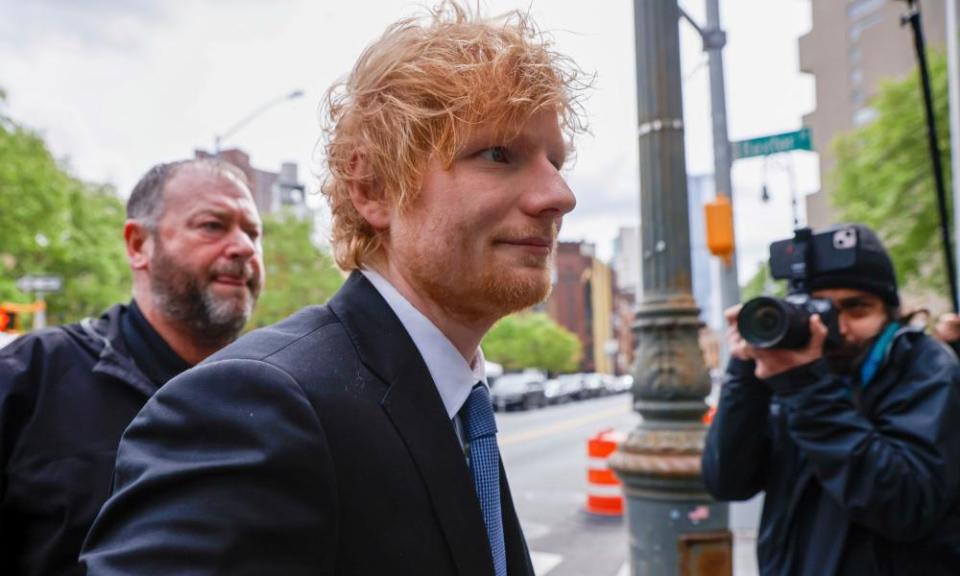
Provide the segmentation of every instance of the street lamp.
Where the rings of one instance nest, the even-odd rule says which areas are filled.
[[[304,92],[299,89],[272,99],[259,106],[246,116],[226,131],[220,134],[215,135],[214,155],[219,156],[221,149],[221,142],[233,135],[256,118],[268,110],[286,101],[297,99],[303,96]]]
[[[678,22],[680,15],[677,0],[633,0],[637,65],[638,144],[640,172],[642,291],[633,326],[638,341],[634,369],[634,407],[643,419],[608,462],[623,482],[626,499],[632,573],[670,576],[701,572],[690,564],[708,557],[714,574],[729,573],[731,538],[727,528],[728,506],[712,501],[702,482],[700,464],[705,428],[701,420],[708,408],[704,400],[712,386],[698,342],[699,311],[692,295],[690,247]]]

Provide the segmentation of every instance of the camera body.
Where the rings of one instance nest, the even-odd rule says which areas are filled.
[[[800,349],[806,346],[810,339],[809,318],[817,313],[828,329],[825,347],[834,347],[842,342],[838,324],[838,313],[829,300],[813,298],[809,295],[807,284],[810,277],[830,272],[839,272],[854,268],[857,262],[858,230],[850,226],[840,226],[815,234],[808,228],[796,229],[794,238],[775,242],[770,247],[770,269],[773,279],[788,280],[788,296],[783,299],[765,296],[752,299],[743,305],[737,319],[738,330],[743,338],[753,346],[760,348]]]

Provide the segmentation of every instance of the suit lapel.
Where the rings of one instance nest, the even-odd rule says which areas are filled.
[[[364,364],[389,386],[382,402],[383,408],[404,441],[420,473],[433,505],[433,510],[444,533],[459,574],[467,576],[490,576],[493,572],[492,559],[480,507],[474,492],[472,479],[463,453],[436,387],[418,350],[397,317],[376,290],[363,275],[355,271],[330,303],[330,307],[339,318],[353,341]]]

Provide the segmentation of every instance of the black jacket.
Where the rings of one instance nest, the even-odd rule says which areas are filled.
[[[947,348],[917,331],[900,331],[876,377],[859,391],[828,371],[822,360],[761,382],[753,376],[754,363],[731,360],[716,416],[709,430],[703,457],[703,473],[709,491],[720,500],[744,500],[763,490],[766,494],[758,540],[758,564],[762,575],[943,575],[960,573],[960,371],[955,357]]]
[[[0,349],[0,574],[31,576],[82,574],[77,558],[88,529],[109,492],[117,447],[122,432],[156,388],[137,368],[126,352],[118,321],[126,307],[117,304],[98,319],[29,334]]]
[[[82,557],[91,576],[138,574],[245,575],[434,575],[493,576],[493,565],[481,511],[461,445],[426,366],[399,320],[368,280],[355,272],[327,306],[306,308],[278,324],[251,333],[164,385],[126,430],[118,453],[114,491],[91,530]],[[501,468],[502,509],[508,566],[511,576],[534,575],[505,478]]]

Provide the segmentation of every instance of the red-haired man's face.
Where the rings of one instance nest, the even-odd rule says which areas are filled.
[[[556,240],[563,216],[574,208],[576,200],[560,173],[567,152],[557,116],[549,111],[534,115],[513,138],[506,141],[493,130],[480,129],[470,136],[448,169],[435,160],[429,162],[418,197],[405,209],[393,212],[385,245],[388,266],[417,292],[448,313],[469,320],[495,320],[511,312],[531,306],[549,295]]]

